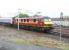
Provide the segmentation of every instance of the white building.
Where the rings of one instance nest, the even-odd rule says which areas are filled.
[[[62,11],[60,14],[60,18],[53,18],[52,20],[54,24],[55,25],[59,26],[60,25],[69,27],[69,16],[63,16],[63,15]]]
[[[65,26],[69,26],[69,16],[63,16],[63,20],[62,25]]]

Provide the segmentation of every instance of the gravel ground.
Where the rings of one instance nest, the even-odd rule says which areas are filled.
[[[0,50],[59,50],[61,49],[52,48],[42,47],[31,45],[16,45],[16,44],[3,41],[0,41]]]
[[[42,33],[35,32],[24,30],[19,30],[19,31],[15,28],[6,27],[4,26],[0,26],[0,42],[1,40],[0,45],[0,50],[59,50],[61,49],[53,48],[47,48],[46,46],[42,47],[37,46],[33,45],[18,45],[14,43],[10,40],[12,40],[13,37],[13,39],[16,38],[27,40],[30,40],[36,38],[36,39],[40,37],[43,38],[52,38],[58,40],[59,40],[59,37],[57,36],[50,35]],[[63,38],[62,37],[62,41],[68,43],[69,43],[69,39]]]
[[[19,30],[19,31],[15,28],[8,27],[2,26],[0,26],[0,38],[3,39],[9,37],[7,38],[12,37],[14,37],[26,39],[31,39],[39,37],[49,38],[47,37],[55,39],[59,41],[60,39],[60,37],[48,34],[49,33],[45,33],[35,32],[24,30]],[[68,43],[69,43],[69,39],[63,38],[62,37],[62,41]],[[58,30],[58,32],[59,32],[59,31]]]

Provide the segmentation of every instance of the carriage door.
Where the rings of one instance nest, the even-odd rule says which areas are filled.
[[[44,19],[38,19],[38,25],[39,27],[44,25],[43,20]]]

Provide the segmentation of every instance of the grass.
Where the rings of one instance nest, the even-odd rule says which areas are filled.
[[[28,40],[30,39],[24,39],[14,38],[13,41],[14,42],[17,44],[19,44],[24,45],[22,44],[31,45],[44,46],[46,46],[50,48],[59,48],[65,50],[69,50],[69,44],[55,40],[54,39],[46,38],[38,37],[40,38],[35,38]]]

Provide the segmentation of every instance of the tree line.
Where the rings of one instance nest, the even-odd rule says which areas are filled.
[[[20,13],[20,14],[13,17],[14,18],[18,18],[16,17],[22,18],[29,17],[29,15],[28,14],[24,14]]]

